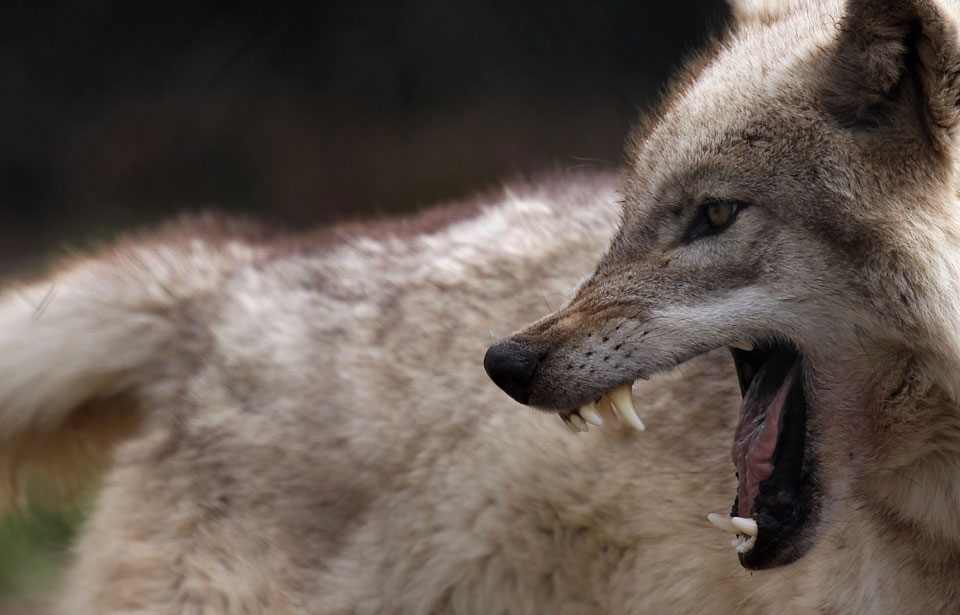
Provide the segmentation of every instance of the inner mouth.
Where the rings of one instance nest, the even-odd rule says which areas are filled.
[[[748,350],[731,348],[743,398],[732,448],[732,458],[737,471],[738,486],[732,512],[738,533],[741,526],[747,529],[735,541],[742,565],[751,569],[769,568],[792,562],[804,554],[806,542],[801,531],[810,513],[811,462],[805,459],[806,421],[807,404],[804,394],[802,356],[792,344],[780,342],[763,342]]]

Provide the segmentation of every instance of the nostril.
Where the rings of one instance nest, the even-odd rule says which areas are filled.
[[[517,401],[524,404],[528,403],[533,385],[535,374],[540,363],[540,358],[521,344],[511,339],[507,339],[499,342],[490,347],[484,356],[484,367],[488,375],[500,388]]]

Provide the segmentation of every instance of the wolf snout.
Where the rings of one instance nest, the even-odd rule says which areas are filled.
[[[540,357],[518,342],[513,339],[507,339],[496,343],[487,350],[484,359],[484,369],[493,382],[511,397],[522,404],[527,404],[530,398],[537,370],[541,361]]]

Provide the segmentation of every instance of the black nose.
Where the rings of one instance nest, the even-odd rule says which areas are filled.
[[[520,344],[510,339],[499,342],[490,347],[484,356],[484,367],[489,377],[505,392],[520,403],[527,404],[530,397],[535,375],[540,359]]]

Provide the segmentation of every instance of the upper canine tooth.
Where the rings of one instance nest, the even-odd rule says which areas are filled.
[[[736,534],[738,532],[736,527],[732,524],[730,515],[723,515],[715,513],[711,513],[706,517],[712,524],[720,529]]]
[[[625,422],[640,431],[645,431],[645,426],[639,418],[633,405],[632,392],[632,384],[627,384],[609,392],[608,396],[613,405],[616,414]]]
[[[735,517],[731,517],[730,521],[735,528],[741,533],[756,537],[758,534],[758,529],[756,521],[750,518]]]
[[[732,347],[740,349],[746,351],[753,351],[754,347],[753,343],[747,340],[742,340],[731,344]]]
[[[603,419],[597,411],[594,401],[589,403],[584,405],[579,408],[579,413],[584,420],[596,426],[603,426]]]

